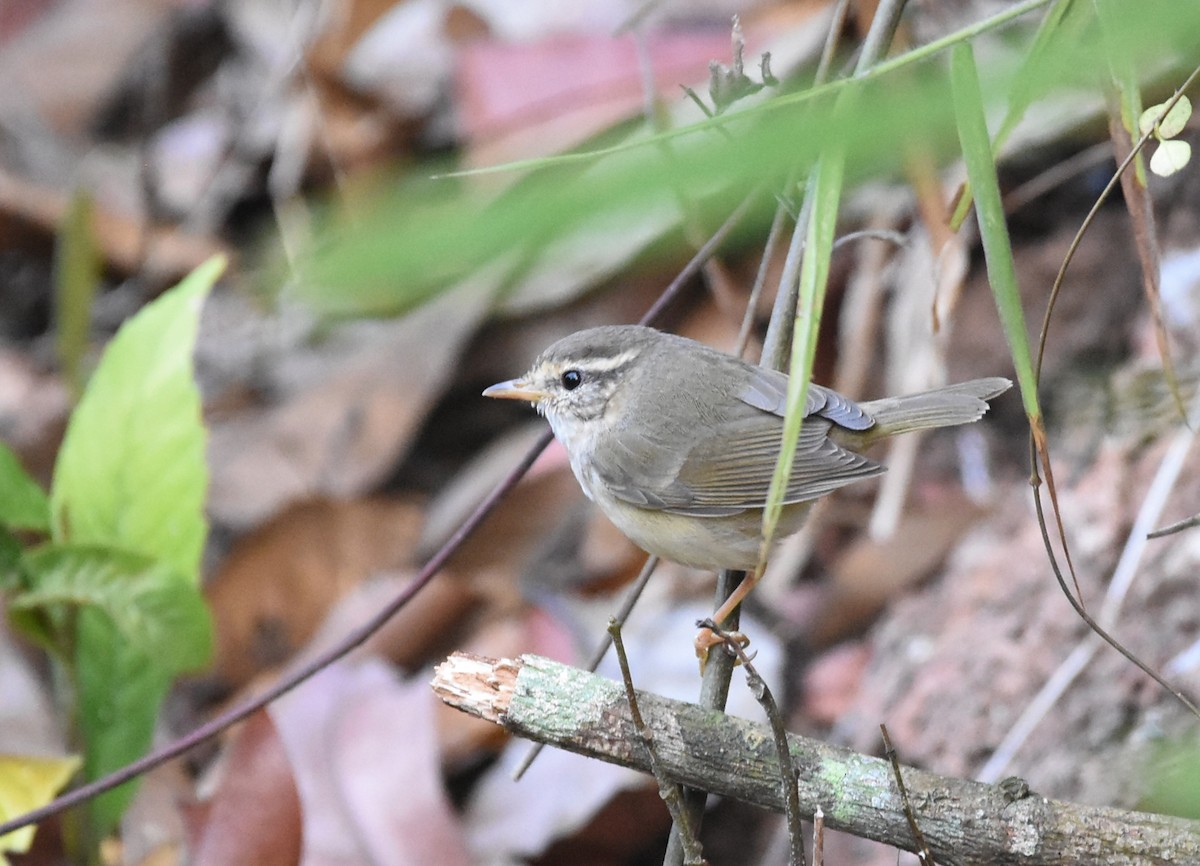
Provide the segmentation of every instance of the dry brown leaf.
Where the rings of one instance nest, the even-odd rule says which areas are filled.
[[[220,781],[214,794],[205,804],[184,810],[190,826],[190,862],[198,866],[297,866],[302,858],[301,801],[284,746],[272,717],[261,710],[239,727],[222,760]]]
[[[962,495],[948,493],[942,500],[905,508],[895,533],[884,540],[862,536],[835,562],[822,609],[805,631],[806,642],[815,647],[828,646],[864,628],[889,601],[932,573],[984,511]]]
[[[493,611],[518,609],[524,605],[519,583],[535,559],[555,542],[555,537],[583,497],[566,463],[565,454],[555,442],[545,451],[531,470],[448,561],[448,568],[460,575],[481,596],[487,598]],[[466,465],[456,478],[431,503],[420,543],[423,558],[442,544],[515,464],[542,431],[539,423],[500,440]]]
[[[214,255],[221,254],[234,258],[233,251],[217,239],[188,234],[175,227],[150,226],[136,215],[118,212],[98,203],[93,218],[93,233],[105,264],[120,274],[138,273],[153,283],[167,284],[177,280]],[[69,197],[66,192],[30,181],[0,170],[0,241],[10,242],[15,238],[24,246],[50,247],[69,206]]]
[[[443,789],[434,712],[435,699],[424,678],[400,681],[383,662],[369,660],[354,664],[336,664],[273,705],[271,712],[294,772],[302,809],[306,864],[369,863],[422,866],[428,863],[469,865],[457,818]]]
[[[480,40],[464,45],[456,76],[457,97],[470,165],[490,165],[567,151],[590,136],[640,114],[645,103],[643,80],[632,34],[615,39],[609,34],[562,35],[530,44]],[[727,58],[730,43],[728,31],[722,27],[698,31],[662,33],[649,38],[648,45],[659,98],[677,99],[679,83],[694,84],[706,77],[708,60]]]
[[[68,140],[82,138],[104,99],[111,94],[134,54],[175,6],[168,0],[110,0],[101,4],[83,0],[70,0],[50,5],[50,10],[8,43],[0,54],[0,79],[7,83],[0,91],[0,115],[19,128],[23,125],[14,121],[33,112],[41,123],[49,124],[56,134]]]
[[[239,686],[264,669],[278,666],[308,641],[335,603],[368,577],[407,562],[411,556],[421,518],[419,505],[415,502],[371,499],[343,501],[315,500],[290,509],[268,525],[240,540],[206,589],[216,628],[216,675],[229,685]]]
[[[439,659],[452,649],[457,648],[474,623],[472,615],[479,611],[484,602],[463,576],[450,570],[443,570],[365,643],[351,654],[352,658],[367,656],[381,657],[406,670],[414,670],[433,659]],[[378,575],[356,587],[338,602],[304,652],[306,657],[331,647],[353,630],[369,620],[407,588],[417,575],[412,571],[405,570]]]
[[[255,414],[246,412],[212,425],[209,453],[212,475],[208,506],[210,514],[221,523],[243,529],[255,526],[292,502],[322,495],[345,497],[367,493],[385,480],[394,470],[435,400],[455,373],[457,359],[490,304],[488,292],[466,284],[398,320],[346,326],[342,340],[358,339],[336,357],[294,362],[305,381],[280,382],[291,390],[284,402]]]
[[[815,724],[832,727],[853,704],[858,695],[864,670],[870,659],[870,648],[862,642],[841,643],[814,659],[805,672],[802,720],[804,725]]]

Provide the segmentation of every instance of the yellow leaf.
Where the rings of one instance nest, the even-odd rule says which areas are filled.
[[[78,770],[82,762],[78,756],[54,757],[41,757],[0,754],[0,820],[5,821],[44,805],[61,789]],[[31,845],[36,827],[28,826],[0,837],[0,866],[7,866],[5,852],[25,853]]]

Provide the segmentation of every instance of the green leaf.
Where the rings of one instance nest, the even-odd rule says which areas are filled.
[[[209,613],[198,588],[179,577],[169,566],[135,553],[94,546],[52,545],[28,553],[24,562],[31,588],[14,596],[8,603],[12,611],[95,608],[107,615],[122,643],[146,657],[149,664],[169,676],[205,665],[210,657],[212,640]],[[85,649],[77,635],[75,643],[79,651]],[[107,652],[110,648],[93,646],[93,650]]]
[[[977,70],[972,49],[966,44],[955,46],[952,52],[951,73],[952,92],[961,145],[969,179],[975,194],[975,206],[988,274],[1003,329],[1010,348],[1026,413],[1032,419],[1041,419],[1036,378],[1011,247],[984,112]]]
[[[85,776],[91,781],[141,756],[149,748],[159,708],[174,674],[203,666],[212,652],[211,620],[199,590],[165,565],[138,554],[91,546],[50,545],[27,555],[24,562],[32,588],[9,599],[10,614],[41,625],[55,637],[58,651],[69,654],[76,693],[77,725],[85,747]],[[89,804],[90,832],[95,839],[111,830],[134,793],[134,785],[125,785]]]
[[[1200,743],[1193,740],[1171,740],[1160,744],[1154,749],[1143,775],[1143,786],[1148,790],[1137,807],[1139,810],[1194,819],[1200,818]]]
[[[85,778],[94,780],[142,756],[151,746],[158,710],[167,692],[171,677],[151,658],[124,642],[112,621],[98,608],[84,608],[78,619],[78,644],[74,664],[78,705],[78,723],[85,746]],[[136,792],[137,781],[132,781],[88,802],[89,836],[94,842],[111,832]]]
[[[25,471],[14,453],[0,442],[0,525],[14,529],[49,531],[50,511],[48,498],[39,485]]]
[[[840,142],[827,142],[825,150],[817,160],[808,178],[806,204],[811,202],[811,214],[805,226],[801,217],[797,224],[805,230],[805,238],[799,275],[796,314],[794,320],[783,438],[764,510],[762,529],[762,546],[757,570],[761,575],[783,508],[783,499],[792,471],[811,379],[828,281],[831,258],[846,170],[846,153]],[[834,110],[834,118],[849,116],[857,109],[861,93],[857,88],[841,92]]]
[[[743,198],[749,183],[785,178],[797,166],[807,170],[830,139],[847,142],[847,178],[850,183],[896,171],[907,148],[921,148],[943,159],[954,145],[954,123],[944,64],[934,56],[952,44],[1011,23],[1017,15],[1049,6],[1049,0],[1003,4],[1003,12],[873,67],[855,113],[835,118],[831,98],[852,85],[843,81],[790,93],[691,124],[684,115],[673,130],[653,135],[624,127],[585,144],[591,149],[484,169],[520,178],[493,199],[482,184],[443,177],[435,182],[410,180],[379,185],[387,197],[368,212],[357,206],[319,232],[320,248],[300,251],[295,260],[298,294],[321,310],[334,315],[387,314],[413,308],[466,280],[495,277],[518,284],[526,271],[555,256],[558,243],[586,242],[585,223],[614,225],[666,209],[686,189],[700,211],[693,218],[722,220]],[[1018,59],[1030,57],[1028,32],[1014,30],[1010,42],[1018,49],[988,66],[989,113],[1002,112],[1008,84],[1019,73],[1031,89],[1015,102],[1061,94],[1079,103],[1078,82],[1093,81],[1108,68],[1103,46],[1094,36],[1093,3],[1058,1],[1030,69],[1018,73]],[[1200,4],[1144,0],[1116,4],[1118,33],[1137,69],[1149,72],[1194,56],[1200,47]],[[747,224],[771,219],[766,209],[749,214]],[[665,241],[646,248],[654,255],[665,250]]]
[[[162,561],[192,584],[198,581],[199,563],[206,530],[203,507],[207,478],[199,394],[193,379],[192,355],[202,302],[226,264],[218,256],[205,263],[175,287],[127,321],[108,346],[70,423],[57,461],[51,496],[52,533],[55,540],[106,545],[137,552]]]

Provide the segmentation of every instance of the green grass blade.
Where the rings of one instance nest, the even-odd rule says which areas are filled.
[[[781,515],[783,500],[792,471],[796,446],[798,442],[815,358],[818,334],[828,281],[830,262],[844,180],[845,161],[840,148],[832,148],[816,162],[809,179],[812,211],[807,227],[803,257],[801,264],[798,308],[794,322],[783,443],[769,491],[763,519],[763,546],[760,556],[759,570],[764,564]]]
[[[1041,425],[1041,413],[1031,349],[1015,271],[1011,243],[1007,229],[985,116],[978,74],[971,46],[962,43],[953,49],[951,67],[952,94],[960,141],[969,179],[975,194],[975,206],[990,282],[1003,330],[1010,349],[1025,410],[1032,424]]]
[[[57,238],[54,266],[55,294],[55,343],[59,361],[65,377],[77,397],[82,391],[87,376],[82,363],[88,347],[92,305],[96,289],[101,277],[102,261],[92,230],[93,211],[92,200],[86,192],[79,191],[73,196]]]

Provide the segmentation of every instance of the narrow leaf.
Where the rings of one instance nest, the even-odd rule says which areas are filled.
[[[1033,362],[1004,213],[988,135],[973,52],[969,45],[961,44],[952,51],[952,88],[960,141],[969,179],[975,192],[975,205],[989,278],[1000,319],[1012,356],[1026,414],[1040,424],[1040,410]]]
[[[207,482],[199,395],[193,379],[192,354],[202,302],[225,266],[223,260],[215,257],[127,322],[109,344],[76,411],[72,415],[56,465],[51,498],[52,527],[54,540],[109,545],[157,558],[192,583],[196,582],[206,526],[202,510]]]
[[[989,140],[977,69],[972,48],[966,43],[953,48],[951,62],[951,86],[960,140],[969,179],[975,192],[975,206],[988,273],[999,316],[1010,350],[1034,444],[1042,465],[1061,543],[1078,595],[1079,591],[1061,517],[1042,415],[1037,394],[1037,373],[1034,366],[1016,275],[1011,244],[1003,211],[999,186]]]
[[[831,147],[816,162],[809,177],[809,193],[813,201],[812,215],[808,223],[800,275],[799,295],[794,327],[783,439],[763,518],[763,546],[760,553],[759,572],[764,565],[783,509],[783,500],[792,471],[796,446],[799,438],[816,351],[817,339],[829,275],[829,269],[844,177],[845,159],[841,148]]]
[[[62,370],[77,394],[82,391],[85,375],[81,365],[88,346],[93,298],[101,276],[102,261],[92,230],[93,210],[91,198],[85,191],[77,191],[73,197],[58,234],[55,253],[55,306],[56,348]]]

